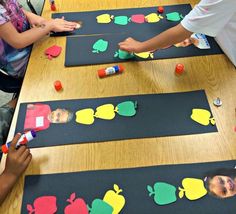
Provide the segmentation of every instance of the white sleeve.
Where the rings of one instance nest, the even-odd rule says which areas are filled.
[[[190,32],[201,33],[211,36],[215,37],[224,27],[229,21],[236,11],[236,0],[201,0],[200,3],[195,6],[189,14],[185,16],[185,17],[181,22],[182,26]]]

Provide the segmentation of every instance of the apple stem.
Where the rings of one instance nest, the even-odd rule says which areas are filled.
[[[117,114],[119,109],[116,107],[115,106],[114,112],[117,112]]]
[[[117,194],[121,193],[123,190],[122,189],[118,189],[120,190],[116,191]]]
[[[87,205],[87,209],[88,209],[90,213],[91,211],[93,209],[88,206],[90,205]]]
[[[150,192],[149,194],[150,198],[153,194],[155,194],[154,190],[153,192]]]
[[[73,201],[69,199],[67,199],[67,202],[72,203]]]

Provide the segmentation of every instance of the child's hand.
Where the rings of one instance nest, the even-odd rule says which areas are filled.
[[[12,142],[9,149],[7,157],[6,162],[5,170],[4,171],[5,175],[11,176],[12,178],[16,179],[25,171],[29,164],[32,158],[32,156],[29,149],[25,146],[20,146],[17,150],[16,147],[17,141],[18,141],[21,135],[19,134],[17,134],[12,141]]]
[[[119,49],[129,52],[132,52],[137,53],[142,52],[142,42],[137,41],[130,37],[128,38],[122,42],[119,43],[118,46],[119,44]]]
[[[75,30],[75,29],[77,25],[78,24],[74,22],[70,22],[63,19],[65,18],[63,17],[60,19],[58,18],[50,20],[49,22],[48,20],[50,27],[51,25],[51,31],[56,32],[71,31]]]

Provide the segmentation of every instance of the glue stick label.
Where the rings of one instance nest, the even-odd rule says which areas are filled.
[[[116,73],[116,69],[113,67],[109,67],[105,69],[106,76],[107,75],[115,74]]]

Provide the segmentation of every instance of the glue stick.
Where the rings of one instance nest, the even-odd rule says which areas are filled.
[[[28,142],[32,140],[36,137],[36,132],[33,130],[29,131],[25,132],[27,133],[22,134],[18,141],[17,142],[16,147],[17,149],[20,145],[24,145]],[[4,154],[8,153],[8,152],[11,142],[7,142],[6,144],[2,145],[1,150]]]
[[[122,73],[124,71],[124,67],[121,65],[114,65],[116,66],[108,67],[103,69],[99,69],[98,71],[98,75],[100,78],[104,78],[103,77],[118,73]]]

